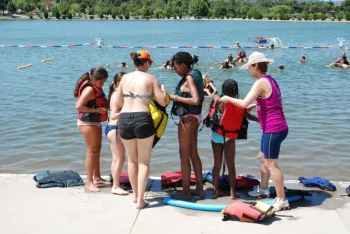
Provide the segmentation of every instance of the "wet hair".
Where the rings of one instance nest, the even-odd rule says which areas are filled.
[[[151,62],[150,61],[149,59],[141,58],[140,59],[140,54],[136,52],[131,52],[130,55],[131,59],[133,60],[134,64],[136,67],[141,66],[143,66],[147,61]]]
[[[126,63],[124,62],[121,63],[122,67],[126,67]]]
[[[237,98],[239,97],[239,93],[238,84],[235,80],[231,79],[228,79],[224,81],[222,85],[222,92],[221,96],[222,96],[226,95],[233,98]]]
[[[229,63],[228,61],[224,61],[222,64],[222,67],[226,69],[229,69],[230,68]]]
[[[284,69],[284,65],[279,65],[279,69],[283,70]]]
[[[256,67],[257,65],[257,69],[261,71],[259,72],[266,73],[268,70],[268,63],[266,62],[262,62],[260,63],[252,64],[253,67]]]
[[[187,65],[187,66],[191,71],[193,68],[195,63],[196,65],[198,61],[198,56],[194,55],[193,56],[187,52],[178,52],[172,57],[171,62],[171,66],[174,67],[174,63],[183,64]]]
[[[108,105],[108,109],[110,109],[110,103],[111,97],[115,90],[118,86],[118,84],[122,79],[122,77],[127,73],[123,72],[118,72],[114,77],[113,81],[109,87],[109,92],[107,101]]]
[[[305,56],[301,56],[303,57],[301,58],[305,60],[306,59]]]
[[[233,60],[233,58],[232,54],[230,54],[229,53],[228,58],[229,61]]]
[[[74,90],[74,96],[75,98],[79,96],[79,90],[82,83],[87,80],[92,81],[97,81],[106,80],[108,77],[108,73],[106,69],[102,67],[95,67],[91,69],[90,72],[86,72],[82,74],[82,75],[76,82]]]

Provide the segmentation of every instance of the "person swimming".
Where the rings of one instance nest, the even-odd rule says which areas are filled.
[[[162,67],[159,67],[167,70],[171,70],[172,68],[171,63],[171,59],[168,59]]]
[[[222,65],[226,62],[231,65],[236,66],[235,61],[232,54],[229,54],[227,58],[226,60],[225,58],[225,60],[221,62],[217,62],[216,64],[222,64]]]
[[[346,68],[350,66],[350,64],[349,60],[348,60],[346,55],[345,52],[342,52],[341,55],[341,57],[337,59],[337,60],[327,66],[329,67],[331,66],[342,67]]]
[[[241,62],[239,63],[246,62],[247,62],[247,58],[246,54],[244,50],[243,50],[241,51],[240,51],[235,59],[236,62]]]
[[[128,66],[125,62],[121,62],[120,66],[119,64],[118,67],[123,68],[128,68]],[[113,66],[115,65],[107,64],[106,63],[106,67],[108,67],[108,68],[112,66]]]
[[[241,48],[239,41],[236,41],[234,48],[233,46],[234,49]]]
[[[234,65],[231,64],[227,61],[225,61],[221,64],[223,65],[218,68],[221,69],[230,69],[234,68]]]
[[[124,68],[128,68],[128,65],[124,62],[122,62],[119,66],[119,67]]]
[[[300,63],[305,64],[306,62],[306,57],[304,56],[302,56],[299,61]]]
[[[284,69],[284,65],[279,65],[278,69],[280,70],[278,71],[283,71]]]

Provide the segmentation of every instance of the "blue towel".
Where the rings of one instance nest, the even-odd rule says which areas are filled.
[[[318,187],[323,190],[334,191],[336,191],[336,186],[329,181],[325,179],[319,177],[309,178],[300,177],[298,178],[301,183],[303,183],[304,186],[309,187]]]

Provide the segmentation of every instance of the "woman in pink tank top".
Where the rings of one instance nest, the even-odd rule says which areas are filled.
[[[267,197],[271,194],[267,184],[271,175],[271,177],[276,190],[277,195],[273,205],[276,211],[289,209],[289,204],[285,196],[283,175],[278,166],[278,161],[281,144],[284,141],[288,134],[288,128],[283,109],[280,89],[275,79],[265,73],[268,71],[268,65],[275,61],[267,58],[263,53],[253,52],[249,57],[248,63],[240,67],[242,69],[248,69],[252,77],[257,79],[248,94],[243,100],[224,96],[219,100],[223,102],[229,102],[240,107],[250,110],[256,106],[260,125],[262,130],[261,145],[259,155],[261,163],[261,185],[249,193],[250,196],[259,197]],[[256,104],[251,105],[251,103],[256,100]]]

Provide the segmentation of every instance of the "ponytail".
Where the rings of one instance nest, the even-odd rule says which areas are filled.
[[[172,62],[172,67],[174,67],[174,63],[176,62],[177,63],[182,64],[182,63],[187,65],[187,66],[191,71],[194,67],[195,66],[193,65],[198,63],[198,57],[197,55],[193,55],[193,56],[187,52],[178,52],[173,56],[171,60]]]
[[[105,80],[108,78],[108,72],[102,67],[95,67],[91,69],[90,72],[86,72],[77,80],[74,91],[74,96],[75,98],[79,96],[79,90],[82,83],[87,80],[92,81],[92,80],[96,81]]]
[[[122,79],[122,77],[127,73],[123,72],[118,72],[114,77],[113,81],[109,87],[109,92],[107,101],[108,109],[110,109],[110,105],[111,97],[114,92],[118,86]]]
[[[74,96],[76,99],[79,95],[79,92],[78,94],[81,85],[84,81],[89,80],[90,80],[90,76],[89,72],[85,72],[77,81],[75,85],[74,92]]]
[[[110,110],[110,105],[111,97],[114,92],[116,88],[115,84],[114,83],[113,81],[109,87],[109,92],[107,102],[108,109]]]

